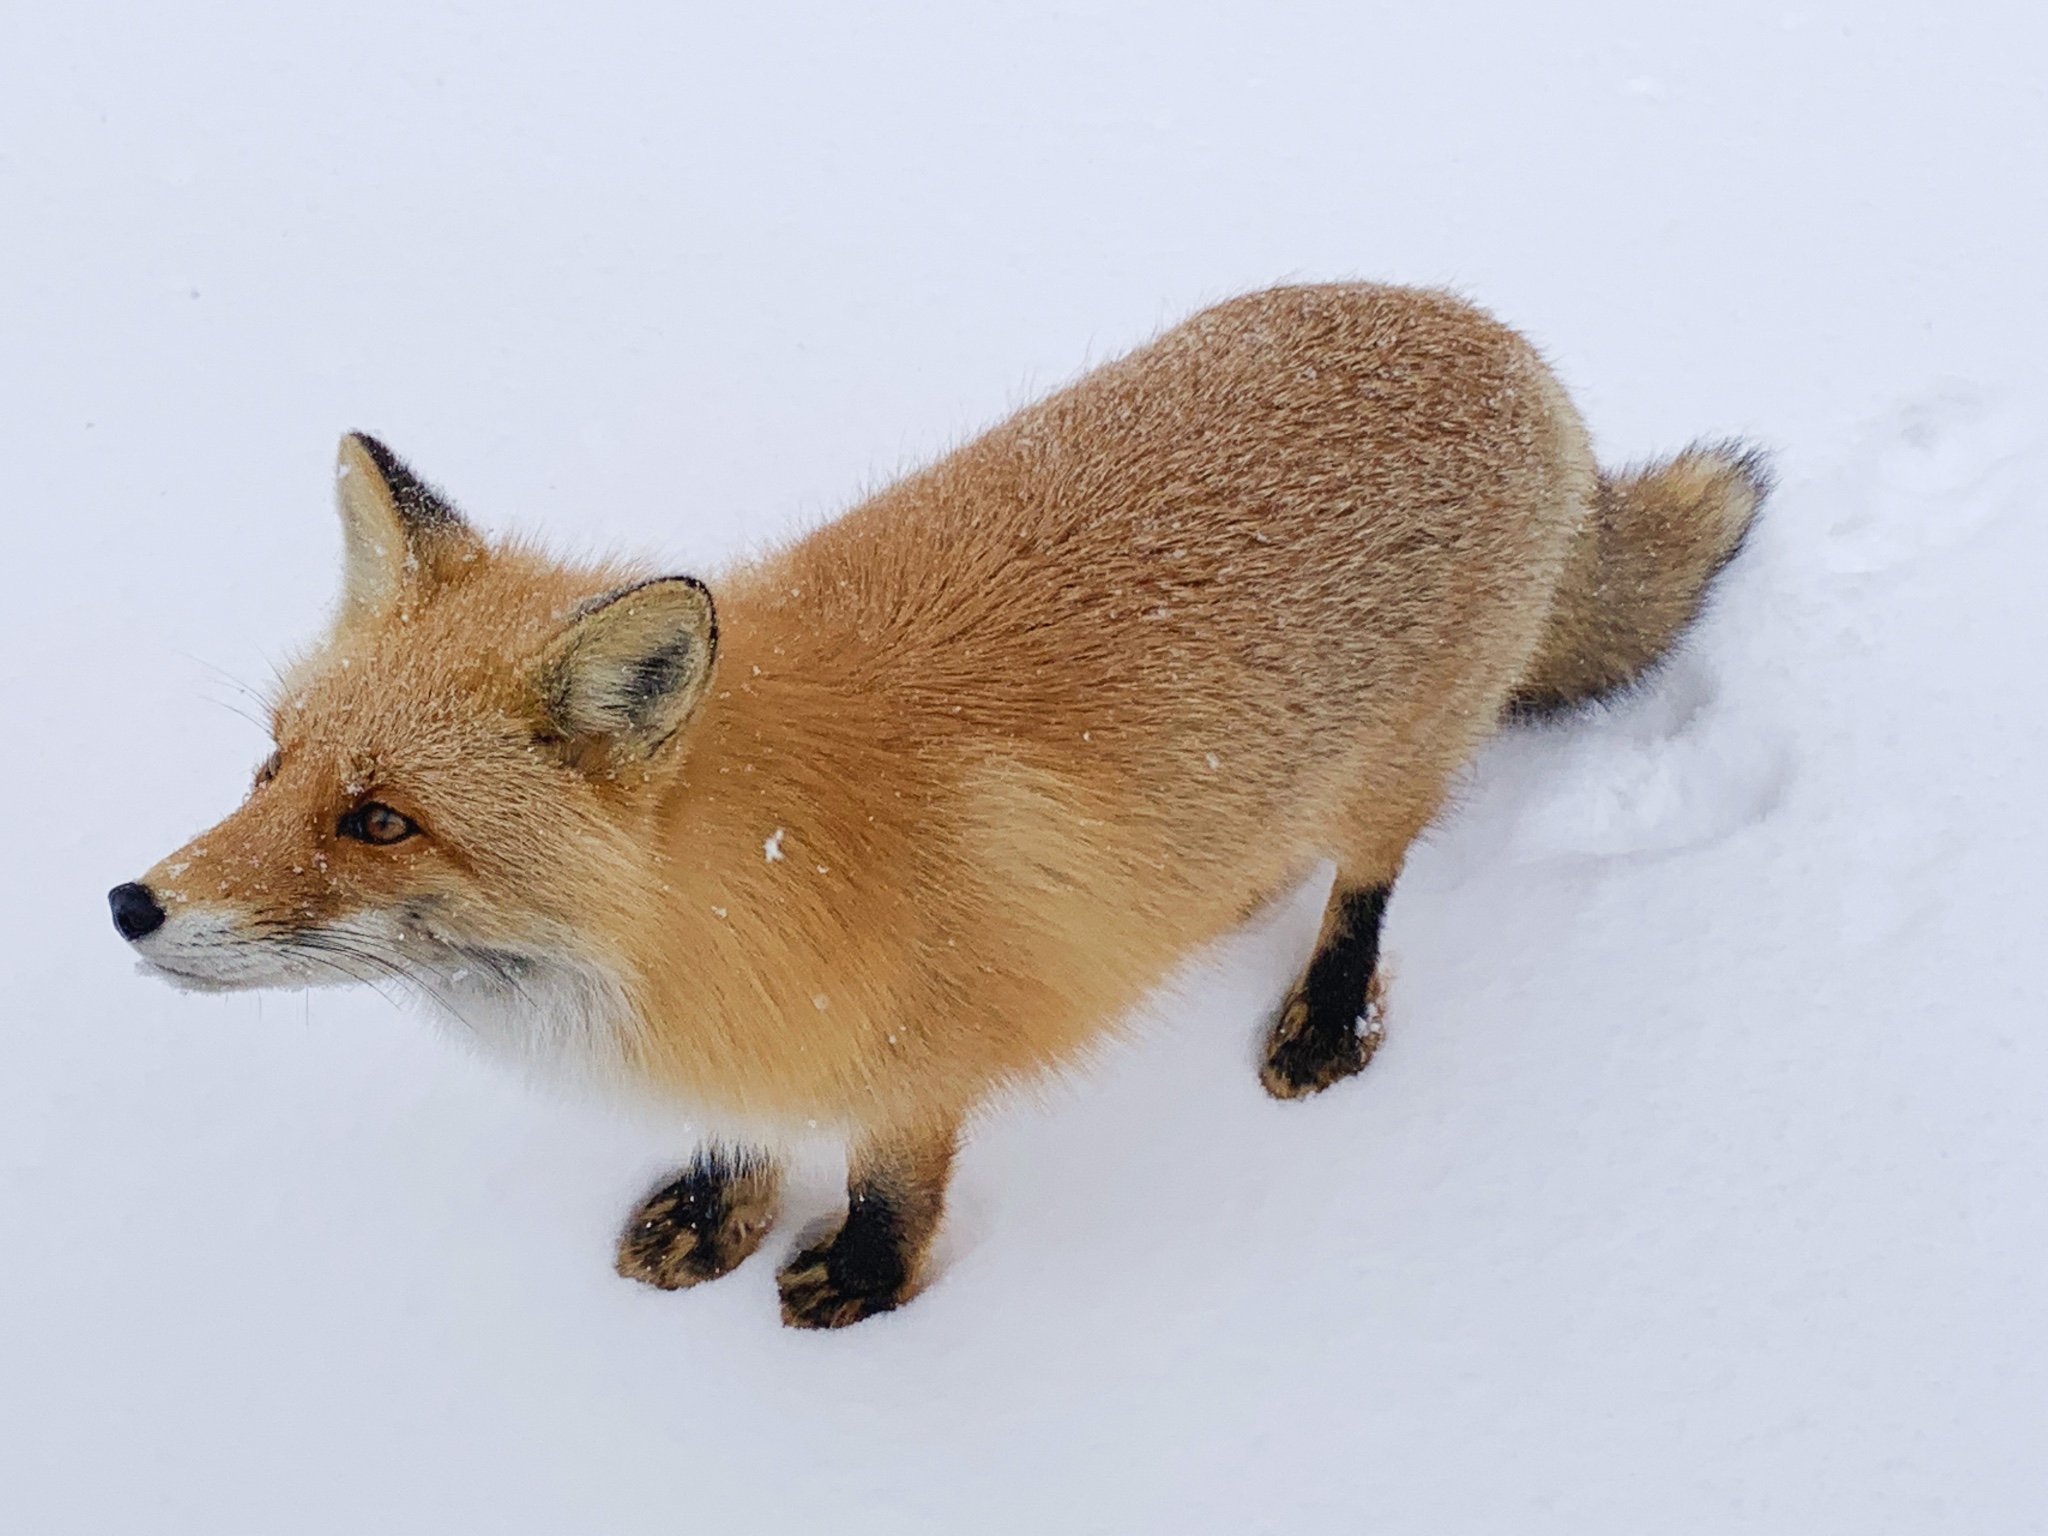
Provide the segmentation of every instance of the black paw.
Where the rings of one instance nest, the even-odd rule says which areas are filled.
[[[756,1250],[773,1223],[779,1192],[779,1175],[767,1161],[714,1154],[701,1158],[683,1173],[648,1196],[634,1211],[620,1237],[615,1259],[618,1274],[664,1289],[684,1288],[726,1274]]]
[[[778,1275],[783,1322],[790,1327],[818,1329],[845,1327],[873,1315],[895,1309],[914,1294],[909,1270],[899,1249],[869,1230],[867,1223],[851,1219],[822,1238],[804,1247],[783,1266]]]
[[[1376,977],[1367,995],[1363,1016],[1347,1009],[1339,1013],[1317,1012],[1301,988],[1290,995],[1268,1038],[1260,1071],[1261,1084],[1276,1099],[1297,1099],[1317,1093],[1365,1068],[1383,1039],[1383,1002]]]

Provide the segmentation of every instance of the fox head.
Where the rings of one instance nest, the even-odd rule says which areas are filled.
[[[600,936],[625,931],[661,885],[645,833],[682,748],[678,737],[710,680],[718,643],[713,603],[704,584],[687,577],[649,579],[619,568],[568,569],[516,544],[489,546],[446,501],[374,438],[352,434],[341,442],[336,484],[346,552],[342,595],[329,634],[282,678],[272,712],[274,747],[239,810],[109,896],[116,927],[150,970],[190,989],[230,989],[392,979],[410,984],[474,1024],[508,1007],[554,1031],[608,1037],[623,1028],[627,963]],[[586,1038],[557,1044],[622,1048],[617,1039]]]

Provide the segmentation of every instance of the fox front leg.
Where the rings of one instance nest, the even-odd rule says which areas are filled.
[[[784,1323],[795,1328],[839,1328],[902,1305],[921,1289],[927,1255],[941,1218],[957,1133],[957,1121],[874,1137],[854,1147],[849,1174],[847,1214],[840,1223],[811,1240],[785,1264],[778,1277]]]
[[[781,1172],[769,1154],[750,1149],[711,1145],[702,1150],[686,1169],[651,1192],[632,1213],[617,1243],[616,1266],[619,1275],[665,1289],[685,1288],[728,1273],[756,1250],[774,1222],[780,1195]]]

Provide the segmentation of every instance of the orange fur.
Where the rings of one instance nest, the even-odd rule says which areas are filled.
[[[1762,488],[1753,462],[1703,450],[1631,482],[1602,481],[1578,417],[1538,355],[1515,334],[1450,296],[1379,286],[1282,288],[1224,303],[1049,398],[780,552],[715,579],[716,662],[682,587],[649,591],[676,611],[590,606],[651,572],[566,567],[520,545],[487,546],[364,440],[344,449],[351,591],[331,638],[295,671],[276,709],[277,771],[238,812],[145,877],[173,915],[158,963],[196,983],[233,985],[398,970],[464,1002],[460,955],[483,955],[508,997],[563,957],[580,1021],[553,1053],[609,1063],[739,1124],[836,1127],[864,1143],[950,1150],[952,1126],[992,1089],[1072,1060],[1175,964],[1326,857],[1351,885],[1388,885],[1457,771],[1513,702],[1561,703],[1625,682],[1667,646],[1747,523]],[[594,702],[564,725],[571,652],[621,656],[666,622],[680,649],[655,681],[593,672]],[[335,819],[366,798],[389,804],[423,830],[388,849],[337,836]],[[331,927],[350,935],[346,953],[264,956]],[[667,692],[676,722],[635,715],[634,689]]]

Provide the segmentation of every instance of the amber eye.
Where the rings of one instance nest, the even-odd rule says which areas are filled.
[[[338,835],[374,845],[391,845],[414,835],[420,830],[412,820],[384,803],[371,801],[344,814],[338,819],[336,829]]]
[[[260,788],[275,779],[281,767],[281,752],[273,751],[254,772],[254,787]]]

